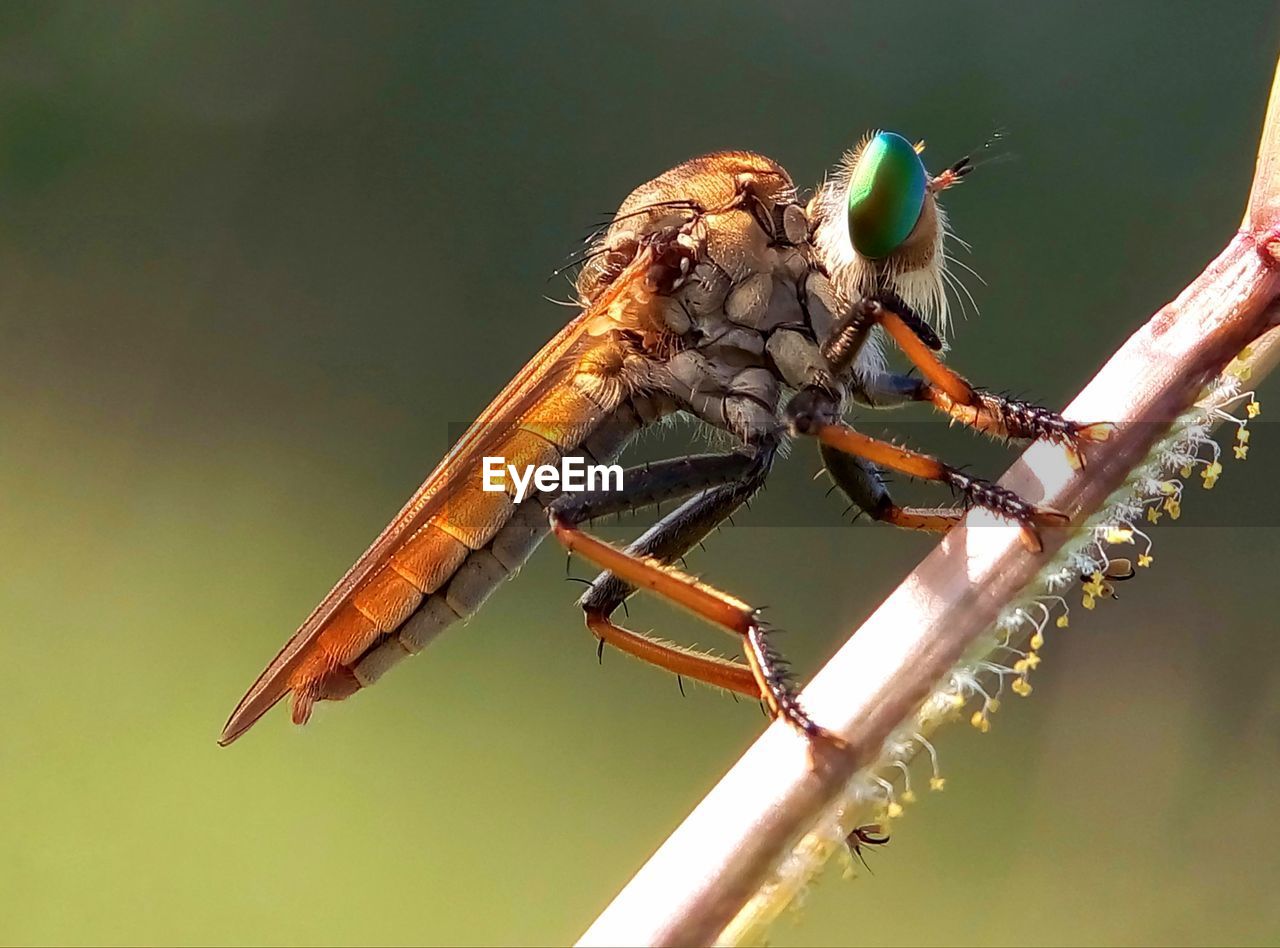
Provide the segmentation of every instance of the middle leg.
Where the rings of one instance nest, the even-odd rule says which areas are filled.
[[[924,508],[900,506],[894,502],[885,484],[880,468],[864,458],[840,450],[825,443],[819,443],[820,453],[826,470],[836,485],[852,503],[875,520],[906,529],[944,534],[963,517],[965,510],[953,507]]]
[[[944,483],[961,494],[967,505],[983,507],[1020,524],[1028,547],[1038,550],[1041,545],[1036,527],[1044,525],[1062,526],[1069,520],[1059,512],[1025,502],[1015,493],[997,484],[971,476],[931,456],[862,434],[840,420],[840,405],[830,392],[817,388],[808,388],[796,394],[787,406],[787,416],[795,433],[814,437],[827,447],[870,463],[918,478]]]

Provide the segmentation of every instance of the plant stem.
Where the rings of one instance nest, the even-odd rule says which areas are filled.
[[[857,773],[876,759],[887,741],[974,646],[1071,538],[1073,528],[1043,531],[1044,551],[1029,553],[1017,527],[975,510],[913,571],[817,675],[801,696],[812,717],[850,742],[847,754],[811,753],[810,745],[785,724],[771,725],[583,935],[581,945],[689,945],[715,942],[781,862],[840,799]],[[1280,69],[1276,72],[1243,228],[1185,291],[1158,312],[1121,347],[1063,414],[1082,423],[1109,420],[1117,425],[1109,440],[1086,449],[1087,467],[1076,470],[1062,446],[1033,444],[1000,481],[1027,499],[1069,513],[1076,528],[1105,503],[1235,356],[1278,323],[1280,282]],[[1272,333],[1253,348],[1253,377],[1260,378],[1280,357],[1279,333]]]

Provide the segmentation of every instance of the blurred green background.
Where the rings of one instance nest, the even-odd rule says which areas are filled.
[[[5,943],[278,944],[552,943],[572,940],[763,726],[758,712],[611,654],[598,666],[557,550],[546,548],[479,616],[374,688],[294,729],[279,710],[230,750],[213,742],[229,710],[268,659],[437,461],[449,438],[565,320],[566,285],[547,276],[630,188],[688,156],[726,146],[763,151],[811,185],[869,126],[927,138],[935,168],[1005,129],[1008,160],[979,170],[947,203],[986,286],[965,275],[983,315],[958,322],[952,362],[977,380],[1062,405],[1114,348],[1218,251],[1239,221],[1275,54],[1280,13],[1271,3],[538,5],[157,3],[0,5],[0,634],[6,666],[0,716],[0,940]],[[1280,938],[1280,826],[1275,815],[1280,737],[1280,654],[1274,613],[1277,439],[1259,424],[1248,464],[1231,463],[1217,491],[1191,493],[1182,521],[1156,530],[1156,564],[1113,603],[1050,638],[1032,700],[1005,707],[989,736],[956,727],[939,740],[947,789],[916,804],[858,881],[829,874],[773,934],[775,944],[1275,944]],[[691,562],[704,575],[772,608],[799,669],[810,672],[928,550],[929,539],[840,521],[841,504],[807,482],[818,461],[804,448],[783,467],[762,504]],[[866,423],[996,474],[1009,453],[906,411]],[[714,634],[648,602],[632,608],[636,625],[717,645]],[[647,448],[670,454],[688,440],[678,429]]]

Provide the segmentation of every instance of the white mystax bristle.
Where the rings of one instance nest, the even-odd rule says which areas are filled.
[[[945,289],[946,257],[943,243],[949,234],[946,214],[931,191],[924,199],[933,203],[936,213],[932,249],[923,262],[919,258],[906,260],[894,255],[876,261],[859,254],[852,244],[848,222],[848,198],[851,179],[859,155],[870,135],[855,148],[844,155],[840,163],[815,197],[813,205],[817,222],[815,239],[820,255],[830,269],[833,285],[851,301],[884,291],[896,294],[920,317],[930,323],[944,339],[949,327],[948,299]],[[922,222],[930,216],[922,213]]]

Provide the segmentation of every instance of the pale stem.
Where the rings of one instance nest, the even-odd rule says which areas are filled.
[[[853,776],[879,756],[886,741],[912,714],[1071,537],[1071,529],[1044,531],[1044,552],[1028,552],[1016,528],[975,510],[913,571],[816,676],[801,698],[815,719],[848,739],[852,751],[811,759],[809,744],[783,723],[772,724],[613,901],[580,940],[582,945],[693,945],[713,943],[802,838],[846,791]],[[1113,421],[1117,427],[1110,440],[1089,447],[1085,470],[1073,469],[1063,448],[1040,442],[1030,447],[1000,481],[1026,498],[1068,512],[1078,525],[1101,506],[1234,357],[1276,323],[1280,279],[1280,73],[1278,69],[1268,108],[1256,173],[1241,231],[1179,297],[1159,311],[1121,347],[1063,413],[1080,422]],[[1254,348],[1254,379],[1270,368],[1280,350],[1274,333]]]

